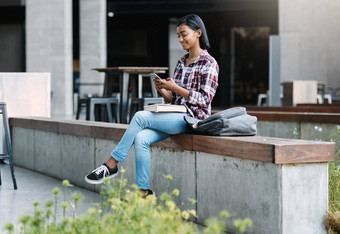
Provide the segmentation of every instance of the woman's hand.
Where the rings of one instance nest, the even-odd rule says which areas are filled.
[[[167,102],[171,102],[172,100],[172,94],[165,88],[164,87],[164,82],[166,82],[166,80],[165,79],[161,79],[155,78],[153,81],[155,85],[156,89],[163,97]]]
[[[172,78],[169,78],[165,79],[154,79],[155,86],[158,91],[161,92],[162,92],[162,89],[169,91],[174,91],[178,85],[175,82]]]
[[[153,79],[154,84],[157,91],[161,92],[161,88],[162,90],[161,85],[161,80],[163,79],[154,78],[156,79]]]
[[[164,79],[154,79],[155,86],[156,88],[160,93],[167,101],[172,100],[167,98],[171,96],[172,95],[168,92],[170,91],[174,92],[183,97],[187,99],[189,98],[189,91],[177,85],[173,79],[169,77],[170,78]],[[168,95],[170,94],[170,96]]]

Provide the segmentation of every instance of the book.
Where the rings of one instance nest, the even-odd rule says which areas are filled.
[[[164,104],[153,104],[155,105],[150,105],[144,106],[144,110],[154,112],[187,112],[187,110],[185,106],[184,105],[180,105]]]

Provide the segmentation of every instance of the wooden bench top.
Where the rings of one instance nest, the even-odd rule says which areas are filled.
[[[182,150],[196,151],[219,155],[259,161],[269,163],[279,164],[312,163],[333,161],[335,156],[335,142],[325,142],[301,140],[275,138],[258,136],[240,137],[221,137],[198,135],[182,134],[171,136],[171,137],[153,145],[161,147],[174,148]],[[83,137],[91,137],[119,141],[123,135],[128,125],[98,122],[75,120],[69,120],[50,118],[10,118],[10,127],[18,127],[58,133],[78,136]]]
[[[321,106],[313,105],[306,105],[294,107],[270,107],[248,106],[244,106],[246,109],[248,114],[256,116],[259,121],[269,121],[292,122],[302,122],[319,123],[323,123],[340,124],[340,105],[319,105]],[[212,112],[213,114],[223,109],[213,109]]]
[[[249,111],[267,112],[265,111],[273,112],[290,112],[319,113],[340,113],[340,105],[330,105],[322,104],[324,105],[318,104],[308,104],[310,105],[304,104],[298,104],[298,105],[294,107],[280,106],[281,107],[275,106],[245,106],[245,108]]]
[[[259,121],[271,121],[292,122],[300,122],[321,123],[326,123],[339,124],[340,122],[340,113],[322,113],[300,112],[287,112],[281,111],[283,112],[277,111],[257,111],[247,110],[248,115],[249,114],[257,117]]]
[[[304,106],[290,107],[268,107],[248,106],[244,106],[249,114],[257,117],[259,121],[269,121],[292,122],[302,122],[319,123],[323,123],[340,124],[340,110],[339,106],[335,105],[323,105],[319,106],[311,105],[302,105]],[[213,114],[222,110],[220,109],[211,110]]]

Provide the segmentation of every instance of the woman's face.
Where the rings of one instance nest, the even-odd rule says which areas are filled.
[[[179,41],[182,46],[184,50],[189,50],[192,48],[197,46],[200,47],[199,42],[199,38],[201,35],[201,30],[199,29],[196,31],[195,31],[185,24],[182,24],[177,27],[177,33]]]

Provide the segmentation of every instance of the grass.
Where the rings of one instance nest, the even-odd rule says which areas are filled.
[[[324,140],[336,142],[336,148],[335,159],[333,162],[329,162],[329,213],[327,218],[325,222],[326,227],[330,234],[340,233],[340,147],[339,149],[340,141],[340,128],[339,128]]]

